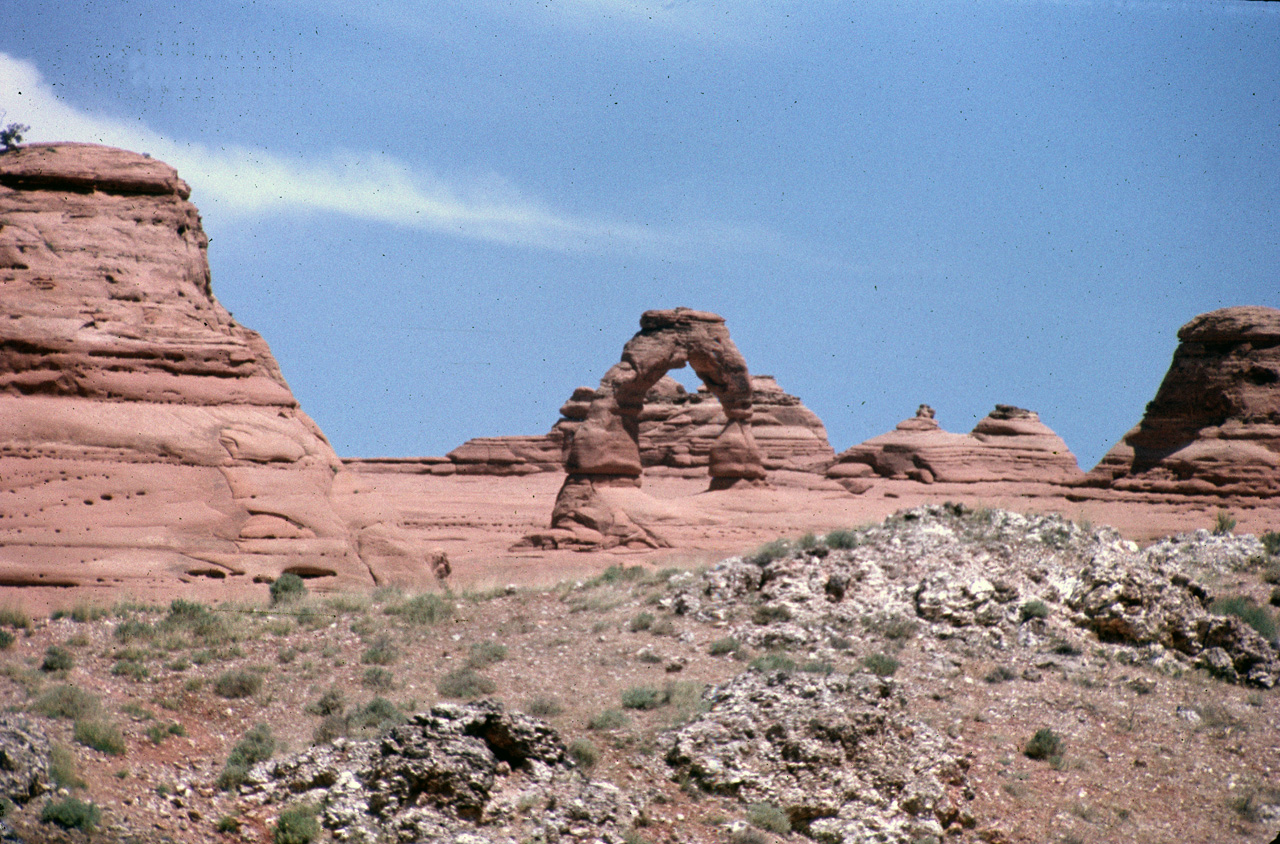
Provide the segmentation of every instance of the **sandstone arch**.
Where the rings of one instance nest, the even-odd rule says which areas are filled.
[[[622,544],[664,545],[661,539],[636,523],[601,497],[601,488],[639,487],[642,470],[639,442],[639,416],[647,392],[670,370],[689,365],[721,403],[727,420],[711,450],[709,465],[712,489],[723,488],[739,482],[763,482],[767,474],[749,427],[752,414],[752,386],[746,363],[730,337],[722,316],[678,307],[674,309],[645,311],[640,320],[641,329],[624,347],[621,358],[603,377],[582,424],[576,430],[565,457],[566,477],[552,514],[552,530],[560,535],[559,543],[611,546]]]

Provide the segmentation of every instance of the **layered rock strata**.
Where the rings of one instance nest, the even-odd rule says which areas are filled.
[[[597,390],[580,386],[560,409],[561,417],[546,435],[473,438],[450,452],[445,459],[402,461],[371,460],[345,461],[361,472],[406,471],[439,474],[521,475],[561,470],[574,432],[586,420],[588,409],[597,396]],[[714,442],[729,420],[715,395],[704,386],[694,393],[666,374],[646,394],[638,419],[638,441],[641,465],[646,469],[657,467],[692,472],[707,471]],[[749,428],[766,470],[821,471],[834,457],[823,422],[795,396],[786,393],[772,376],[750,376],[752,413]]]
[[[213,296],[206,254],[208,242],[187,186],[170,166],[131,152],[82,143],[29,146],[0,155],[0,573],[0,584],[12,586],[120,585],[218,579],[271,580],[286,570],[340,585],[370,584],[373,575],[357,554],[354,532],[334,508],[331,492],[342,465],[316,425],[302,412],[261,335],[238,324]]]
[[[726,420],[713,440],[707,458],[712,488],[725,488],[739,482],[759,482],[765,480],[765,468],[750,427],[753,412],[751,381],[745,361],[730,337],[722,316],[681,308],[670,310],[646,311],[641,317],[641,330],[624,346],[621,358],[603,377],[568,445],[564,465],[567,475],[552,512],[552,533],[537,541],[557,547],[563,544],[611,547],[617,544],[662,546],[660,539],[630,519],[603,491],[611,487],[638,487],[643,469],[639,441],[640,419],[646,395],[669,370],[689,364],[719,401]]]
[[[841,453],[827,471],[827,476],[856,492],[865,491],[876,477],[932,483],[973,483],[1006,481],[1069,484],[1083,477],[1075,457],[1060,437],[1042,422],[1035,412],[1000,403],[967,434],[948,433],[938,425],[932,407],[921,405],[916,415],[898,424],[894,431],[872,438]]]
[[[1196,317],[1178,330],[1179,343],[1165,378],[1138,425],[1128,432],[1087,476],[1086,484],[1136,492],[1260,496],[1280,496],[1280,309],[1256,306],[1222,308]]]

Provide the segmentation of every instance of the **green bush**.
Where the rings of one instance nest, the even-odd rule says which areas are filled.
[[[119,727],[113,723],[103,718],[90,718],[78,719],[74,724],[73,731],[73,737],[76,742],[109,755],[123,755],[127,749]]]
[[[40,670],[47,673],[69,671],[75,664],[73,655],[65,649],[59,646],[54,645],[47,648]]]
[[[765,625],[775,622],[785,622],[792,619],[792,612],[788,607],[782,604],[767,604],[756,607],[752,615],[752,619],[756,624]]]
[[[6,650],[12,646],[16,639],[14,635],[8,631],[0,628],[0,650]]]
[[[1062,749],[1062,738],[1049,728],[1040,728],[1024,746],[1023,753],[1029,758],[1039,760],[1060,757]]]
[[[760,547],[754,552],[746,557],[746,561],[756,565],[763,566],[773,561],[787,556],[793,550],[790,542],[784,539],[777,539]]]
[[[545,696],[538,696],[527,701],[524,707],[524,712],[529,715],[537,717],[549,717],[558,715],[563,713],[564,707],[556,698]]]
[[[466,666],[475,669],[481,669],[500,661],[506,658],[508,651],[506,646],[490,640],[485,640],[470,644]]]
[[[1280,556],[1280,532],[1270,531],[1263,533],[1259,538],[1267,553],[1273,556]]]
[[[215,823],[215,830],[221,833],[234,834],[238,832],[240,828],[240,824],[239,820],[232,816],[224,815]]]
[[[71,789],[83,789],[87,787],[87,783],[79,776],[77,761],[74,753],[68,746],[55,742],[50,744],[49,761],[49,773],[53,783],[60,788]]]
[[[1238,617],[1252,627],[1267,640],[1271,641],[1275,639],[1277,628],[1276,623],[1270,612],[1265,607],[1257,605],[1252,599],[1246,596],[1232,596],[1218,599],[1214,601],[1210,608],[1211,612],[1221,615],[1228,615]]]
[[[590,718],[587,723],[588,729],[599,731],[618,729],[627,726],[631,721],[621,710],[608,709]]]
[[[1025,622],[1032,619],[1042,619],[1047,618],[1050,614],[1050,608],[1044,601],[1036,599],[1037,600],[1030,600],[1022,604],[1020,608],[1020,615],[1021,621]]]
[[[263,683],[263,677],[259,672],[243,669],[233,669],[220,675],[215,679],[213,687],[215,693],[221,697],[228,699],[239,699],[250,697],[260,691]]]
[[[736,638],[732,637],[724,637],[711,642],[708,647],[708,654],[714,656],[718,656],[733,653],[740,649],[740,644]]]
[[[900,666],[900,662],[892,656],[881,652],[877,652],[864,657],[862,661],[863,666],[869,671],[880,676],[888,677],[894,675]]]
[[[669,702],[669,697],[664,691],[651,687],[638,686],[623,690],[620,695],[621,704],[625,709],[648,710],[659,708]]]
[[[751,661],[749,668],[760,673],[789,672],[796,670],[797,664],[790,656],[781,652],[772,652],[763,655]]]
[[[28,614],[23,610],[19,608],[10,606],[0,606],[0,627],[9,627],[15,629],[29,630],[31,627],[31,620]]]
[[[747,821],[754,827],[779,835],[787,835],[791,830],[791,822],[787,814],[775,804],[762,802],[749,805],[747,811]]]
[[[53,823],[65,829],[78,829],[90,835],[101,820],[100,808],[90,802],[82,801],[74,797],[68,797],[59,801],[51,801],[44,806],[40,815],[40,820],[45,823]]]
[[[254,764],[269,759],[275,751],[276,743],[269,725],[261,723],[251,728],[232,749],[222,772],[217,781],[217,785],[224,790],[235,788],[243,783],[249,770]]]
[[[41,694],[33,703],[31,709],[47,717],[74,720],[97,714],[100,706],[99,697],[72,685],[64,684],[50,689]]]
[[[380,731],[404,722],[405,714],[393,703],[384,697],[374,697],[369,703],[355,711],[350,717],[352,726],[363,729],[370,729]]]
[[[328,690],[318,699],[305,707],[306,712],[314,715],[327,716],[343,712],[346,706],[345,694],[341,689],[336,687]]]
[[[424,626],[432,625],[451,617],[454,611],[453,602],[435,593],[425,593],[388,606],[383,609],[384,614],[398,617],[409,623]]]
[[[350,719],[347,715],[340,713],[334,713],[325,717],[312,733],[312,745],[321,745],[331,743],[336,739],[350,735]]]
[[[17,148],[18,145],[23,141],[25,133],[30,131],[30,126],[23,124],[15,123],[8,123],[3,129],[0,129],[0,153],[5,153]]]
[[[830,548],[835,549],[852,549],[859,546],[861,542],[860,536],[856,531],[848,530],[836,530],[827,534],[824,540],[825,544]]]
[[[470,699],[493,693],[496,687],[492,680],[483,676],[471,668],[463,667],[450,672],[442,676],[437,682],[437,691],[444,697],[464,699]]]
[[[1213,534],[1221,536],[1231,534],[1237,523],[1236,519],[1226,510],[1220,510],[1216,513]]]
[[[296,602],[306,597],[308,591],[304,581],[299,575],[289,572],[284,572],[269,586],[270,602],[272,606]]]
[[[653,625],[655,618],[650,612],[641,612],[632,618],[628,624],[628,630],[634,633],[649,630]]]
[[[273,844],[310,844],[320,835],[320,827],[318,819],[318,807],[311,804],[300,804],[282,811],[273,832]]]
[[[367,669],[362,678],[362,685],[371,689],[383,691],[390,690],[394,684],[394,676],[391,671],[383,667],[374,666]]]
[[[862,621],[867,630],[890,640],[901,641],[907,640],[914,636],[919,626],[918,622],[914,619],[896,613],[890,614],[864,617]]]
[[[597,763],[599,756],[596,746],[588,738],[577,738],[568,745],[568,752],[571,758],[581,767],[585,769],[590,769]]]

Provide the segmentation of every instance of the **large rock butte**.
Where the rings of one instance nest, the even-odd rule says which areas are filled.
[[[1179,345],[1155,398],[1148,404],[1143,419],[1112,448],[1086,478],[1087,484],[1125,491],[1161,493],[1235,495],[1262,497],[1280,496],[1280,310],[1258,306],[1240,306],[1221,309],[1197,316],[1178,331]]]
[[[968,434],[947,433],[935,420],[933,409],[921,404],[916,416],[899,423],[893,431],[872,438],[841,453],[826,474],[856,492],[865,491],[876,477],[932,483],[976,483],[1005,481],[1068,484],[1083,478],[1076,459],[1062,439],[1029,410],[1000,404]]]
[[[170,584],[204,578],[270,581],[287,570],[337,585],[371,584],[376,578],[358,552],[360,525],[350,526],[335,509],[332,493],[343,466],[317,426],[302,412],[261,335],[238,324],[213,296],[206,253],[208,242],[187,186],[170,166],[135,153],[92,144],[28,145],[0,156],[0,572],[0,586],[50,586]]]

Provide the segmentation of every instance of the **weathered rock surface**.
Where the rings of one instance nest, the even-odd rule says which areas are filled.
[[[806,647],[820,653],[832,639],[867,627],[929,625],[928,632],[941,638],[960,637],[986,647],[1049,651],[1052,642],[1077,642],[1084,651],[1086,633],[1123,649],[1124,660],[1162,665],[1200,665],[1229,680],[1270,688],[1280,681],[1280,657],[1272,644],[1238,618],[1212,613],[1213,593],[1195,578],[1196,570],[1210,570],[1218,556],[1217,543],[1192,536],[1181,542],[1180,561],[1172,561],[1164,547],[1145,553],[1108,528],[1089,532],[1056,515],[1026,516],[999,510],[971,510],[960,505],[932,505],[905,511],[876,527],[839,534],[835,544],[816,542],[808,548],[777,547],[752,556],[728,558],[697,578],[679,582],[663,604],[676,612],[719,623],[733,619],[742,600],[754,600],[762,606],[747,620],[738,620],[727,629],[739,641],[754,647]]]
[[[1280,309],[1256,306],[1222,308],[1196,317],[1178,330],[1179,343],[1167,374],[1139,424],[1125,435],[1087,476],[1087,483],[1125,491],[1165,493],[1270,496],[1280,495]]]
[[[439,704],[374,740],[343,740],[255,766],[241,792],[245,799],[269,803],[310,802],[320,805],[322,822],[336,840],[362,844],[387,841],[555,841],[563,836],[621,844],[639,809],[615,785],[587,780],[574,766],[559,736],[546,724],[517,713],[508,713],[496,702],[484,701],[460,705]]]
[[[606,372],[567,444],[564,466],[567,476],[552,513],[551,531],[528,539],[530,543],[546,547],[613,547],[623,543],[661,547],[662,543],[643,532],[614,504],[603,499],[603,489],[622,486],[638,487],[643,468],[639,439],[640,418],[646,395],[670,369],[690,365],[718,400],[726,420],[713,440],[708,453],[708,467],[713,489],[723,489],[739,482],[759,482],[765,479],[765,467],[749,426],[753,415],[751,382],[745,361],[730,338],[722,316],[678,307],[672,310],[647,311],[640,317],[641,330],[624,345],[621,361]]]
[[[907,717],[905,698],[893,680],[863,673],[846,676],[748,672],[708,691],[703,700],[709,709],[669,737],[666,760],[677,772],[708,791],[736,796],[746,804],[772,804],[785,812],[794,830],[823,843],[876,841],[896,844],[941,838],[949,827],[959,826],[968,763],[950,752],[947,740],[929,727]]]
[[[1006,481],[1069,484],[1083,477],[1077,462],[1063,440],[1041,421],[1035,412],[1000,404],[968,434],[949,433],[939,426],[930,407],[922,404],[916,416],[899,423],[894,431],[872,438],[841,453],[827,472],[827,477],[853,487],[850,491],[865,492],[868,479],[878,477],[915,480],[924,483],[974,483]]]
[[[19,804],[24,804],[31,799],[54,790],[49,770],[49,757],[50,747],[48,739],[20,716],[9,714],[0,714],[0,796]]]
[[[264,340],[235,321],[213,296],[206,254],[208,242],[186,185],[170,166],[131,152],[86,144],[30,145],[0,156],[0,509],[0,583],[11,586],[115,586],[213,579],[271,580],[287,570],[348,586],[372,583],[371,572],[358,556],[351,527],[335,509],[330,492],[342,465],[316,425],[301,411]]]

